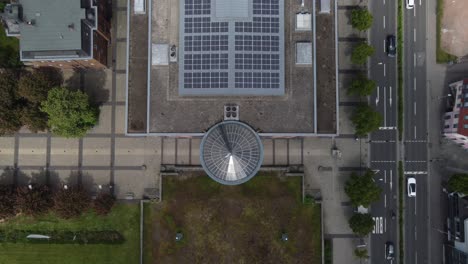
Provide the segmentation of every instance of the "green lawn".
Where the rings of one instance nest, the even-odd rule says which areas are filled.
[[[52,214],[45,215],[36,219],[29,217],[18,217],[5,223],[0,224],[0,228],[5,229],[58,230],[98,230],[111,229],[119,231],[124,235],[126,242],[121,245],[77,245],[35,244],[24,244],[0,243],[0,264],[34,264],[38,263],[51,264],[131,264],[138,263],[139,259],[139,205],[117,204],[108,216],[102,217],[92,213],[88,213],[77,219],[69,220],[63,220],[58,218]]]
[[[304,263],[317,264],[321,263],[321,227],[320,206],[316,204],[302,204],[302,180],[299,176],[282,178],[271,175],[255,176],[250,182],[237,186],[225,186],[217,183],[206,176],[180,177],[164,177],[163,182],[163,203],[150,205],[152,220],[145,223],[145,233],[148,237],[145,241],[147,250],[145,263],[268,263]],[[175,232],[183,232],[184,238],[182,242],[175,242]],[[289,235],[289,241],[284,242],[280,239],[283,231]]]

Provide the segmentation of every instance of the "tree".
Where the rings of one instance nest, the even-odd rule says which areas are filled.
[[[349,225],[353,232],[358,235],[362,236],[366,236],[367,235],[373,230],[375,222],[370,214],[366,214],[356,213],[349,219]]]
[[[382,122],[382,118],[381,114],[373,110],[370,106],[366,105],[359,105],[355,110],[351,118],[351,120],[355,127],[356,135],[360,137],[366,136],[368,133],[378,129]]]
[[[31,72],[24,72],[21,76],[18,83],[18,95],[26,99],[29,103],[39,104],[47,99],[48,93],[52,88],[61,84],[61,83],[57,81],[56,77],[51,75],[49,72],[51,72],[50,70],[40,69],[36,69]]]
[[[351,23],[353,27],[361,31],[364,31],[368,29],[372,26],[373,21],[373,17],[371,13],[365,8],[361,8],[363,9],[356,9],[352,11],[351,16]]]
[[[11,217],[15,215],[15,195],[14,190],[12,186],[4,185],[0,185],[0,219]]]
[[[115,197],[112,195],[108,193],[100,193],[96,198],[93,203],[93,207],[97,214],[103,215],[107,215],[111,210],[115,202]]]
[[[365,76],[361,74],[357,78],[353,79],[349,88],[348,89],[348,93],[349,95],[368,96],[372,94],[376,87],[376,82],[372,80],[370,80]]]
[[[11,71],[4,71],[0,73],[0,135],[9,134],[13,133],[19,130],[22,125],[20,120],[21,102],[18,97],[16,92],[17,90],[17,76],[15,72]]]
[[[18,187],[16,190],[16,206],[18,211],[27,215],[38,215],[47,212],[50,208],[52,204],[52,198],[50,189],[44,185],[38,185],[31,188],[25,187]]]
[[[354,49],[351,56],[351,62],[358,65],[362,65],[366,63],[368,57],[373,55],[375,51],[374,48],[366,43],[359,43]]]
[[[68,189],[62,189],[57,192],[54,196],[54,211],[61,217],[66,219],[79,216],[90,207],[91,200],[87,192],[81,187],[72,187]]]
[[[344,188],[346,193],[350,199],[353,206],[358,206],[369,207],[372,202],[379,200],[380,196],[382,190],[375,182],[373,178],[374,174],[373,170],[367,170],[364,175],[360,176],[354,172],[351,174],[350,178],[346,183]]]
[[[368,250],[364,248],[365,249],[361,249],[357,248],[358,249],[355,249],[354,253],[357,258],[361,259],[365,259],[369,258],[368,251]]]
[[[468,195],[468,174],[455,174],[451,176],[448,182],[448,187],[450,191],[455,192],[456,192]]]
[[[97,123],[98,115],[98,109],[90,105],[88,96],[84,93],[80,91],[73,91],[64,87],[57,87],[50,90],[46,101],[42,102],[41,110],[48,114],[49,118],[48,123],[52,133],[69,138],[70,137],[83,137],[89,129],[93,127]]]

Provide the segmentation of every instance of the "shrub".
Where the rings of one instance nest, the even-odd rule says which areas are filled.
[[[468,195],[468,174],[455,174],[451,176],[448,182],[448,187],[450,191],[455,192],[456,192]]]
[[[75,217],[80,215],[89,208],[91,200],[88,194],[82,187],[73,187],[66,190],[62,189],[54,195],[54,210],[57,214],[63,218],[70,218]]]
[[[373,16],[367,9],[363,8],[361,9],[357,9],[352,11],[351,16],[351,23],[353,27],[361,31],[364,31],[368,29],[372,26],[373,20]]]
[[[376,81],[370,80],[365,76],[363,75],[359,75],[358,77],[353,79],[348,89],[348,93],[349,95],[368,96],[372,94],[375,89],[377,85]]]
[[[27,187],[18,187],[16,190],[16,205],[18,211],[27,215],[36,215],[44,213],[50,209],[52,202],[50,189],[44,185],[34,186],[31,190]]]
[[[13,187],[11,186],[0,185],[0,218],[6,218],[11,217],[15,215],[15,201],[16,199]]]
[[[93,207],[97,214],[103,215],[107,215],[111,210],[115,202],[115,200],[114,196],[108,193],[100,193],[96,198],[93,203]]]

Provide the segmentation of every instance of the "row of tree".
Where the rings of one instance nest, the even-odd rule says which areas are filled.
[[[109,213],[115,202],[115,198],[110,193],[101,193],[93,200],[88,193],[81,186],[72,187],[54,192],[46,185],[37,185],[33,187],[29,186],[17,187],[2,185],[0,187],[0,219],[12,217],[18,214],[23,214],[33,216],[43,214],[51,210],[61,217],[66,219],[76,217],[92,208],[97,213],[103,215]]]
[[[86,132],[96,124],[98,119],[98,108],[90,104],[88,96],[84,93],[78,90],[75,91],[65,87],[61,87],[62,83],[61,73],[54,69],[50,68],[38,68],[40,69],[26,70],[10,69],[0,72],[0,135],[16,133],[22,126],[27,126],[31,131],[35,132],[49,130],[56,135],[67,137],[80,137],[84,136]]]

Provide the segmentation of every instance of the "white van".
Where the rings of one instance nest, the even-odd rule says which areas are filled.
[[[414,0],[406,0],[406,8],[409,9],[413,9],[414,7]]]

